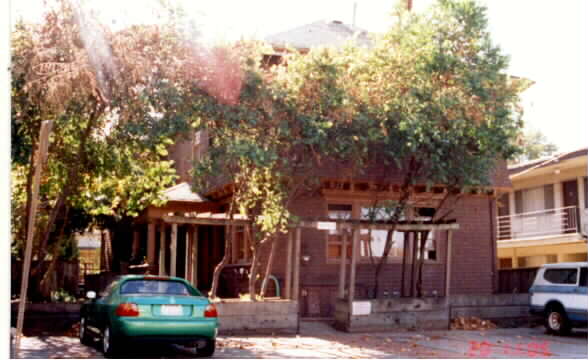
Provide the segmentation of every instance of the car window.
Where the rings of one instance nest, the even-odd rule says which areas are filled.
[[[573,268],[566,269],[565,267],[560,269],[547,269],[544,274],[544,279],[552,283],[557,284],[576,284],[577,280],[577,269]]]
[[[125,282],[121,287],[120,294],[146,294],[157,295],[161,294],[170,295],[192,295],[190,289],[183,283],[178,281],[156,280],[149,280],[140,279],[136,280],[130,280]]]
[[[119,281],[113,281],[98,295],[101,297],[105,297],[110,296],[114,288],[117,286],[118,282]]]
[[[579,281],[580,286],[587,287],[588,287],[588,268],[584,267],[580,269],[580,283]]]

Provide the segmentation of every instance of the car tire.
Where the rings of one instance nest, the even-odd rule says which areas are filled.
[[[86,318],[82,316],[80,320],[79,335],[79,337],[80,343],[86,345],[90,345],[92,340],[88,333]]]
[[[557,306],[553,306],[548,308],[545,315],[545,325],[548,332],[552,334],[563,335],[569,333],[571,329],[569,321],[565,312],[561,307]]]
[[[210,357],[214,354],[215,350],[215,339],[209,339],[208,341],[207,339],[205,346],[201,348],[197,349],[197,353],[199,356],[206,357]]]
[[[113,336],[110,326],[107,326],[102,332],[102,349],[103,353],[106,358],[114,358],[118,355],[119,349],[119,345],[117,340]]]

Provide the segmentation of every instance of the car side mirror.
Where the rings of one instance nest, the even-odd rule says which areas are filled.
[[[92,300],[96,298],[96,293],[93,291],[88,291],[86,295],[87,298]]]

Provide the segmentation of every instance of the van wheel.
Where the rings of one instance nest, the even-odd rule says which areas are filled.
[[[570,325],[564,310],[560,307],[554,306],[549,308],[546,312],[545,324],[548,332],[554,334],[562,335],[570,332]]]

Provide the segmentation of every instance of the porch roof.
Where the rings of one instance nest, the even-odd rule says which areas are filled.
[[[165,190],[162,196],[169,201],[189,202],[196,203],[200,203],[210,201],[199,194],[193,192],[190,185],[185,182],[183,182]]]

